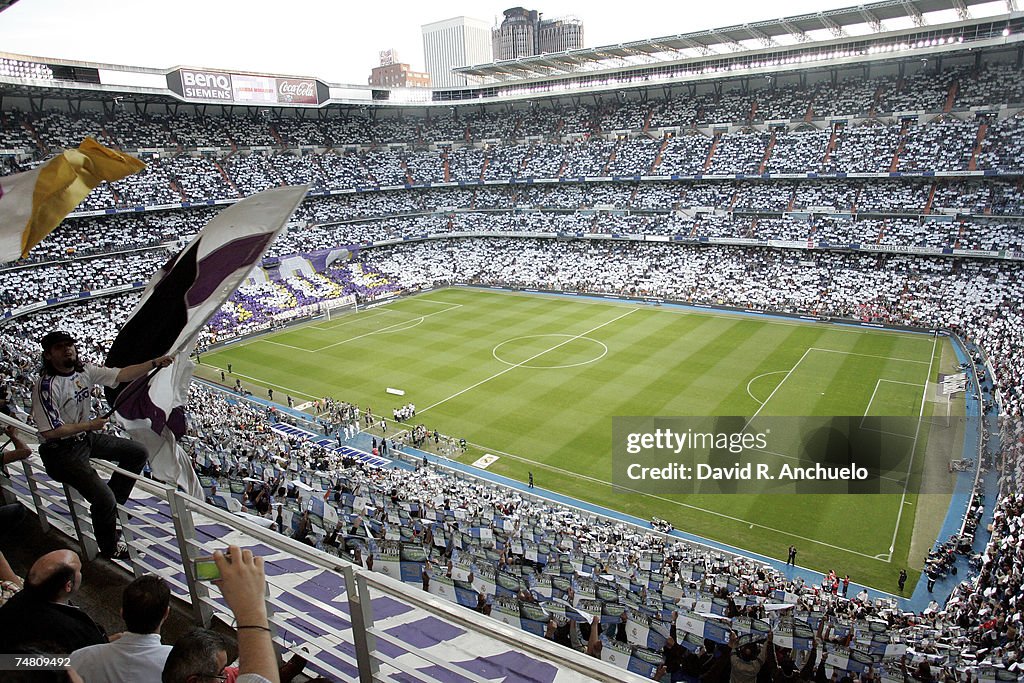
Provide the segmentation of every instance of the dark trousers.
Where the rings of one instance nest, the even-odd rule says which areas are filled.
[[[0,505],[0,536],[5,535],[11,531],[13,527],[18,524],[27,517],[27,509],[19,503],[15,503]]]
[[[44,442],[38,449],[47,473],[55,480],[73,487],[90,503],[94,532],[100,552],[110,554],[116,550],[119,535],[117,531],[117,503],[123,504],[127,501],[134,486],[134,479],[115,472],[107,483],[102,480],[90,463],[90,458],[98,458],[110,461],[122,468],[137,474],[141,472],[148,458],[145,448],[139,444],[119,437],[93,432],[81,438]]]

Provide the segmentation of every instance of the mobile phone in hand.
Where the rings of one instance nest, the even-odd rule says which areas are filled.
[[[195,573],[195,579],[202,581],[213,581],[221,578],[219,569],[213,557],[207,556],[194,559]]]

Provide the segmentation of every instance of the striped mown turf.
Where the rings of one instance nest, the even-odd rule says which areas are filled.
[[[832,495],[649,494],[611,487],[611,417],[715,415],[757,417],[796,415],[930,415],[931,401],[924,401],[926,383],[937,378],[944,338],[599,300],[455,288],[407,298],[329,321],[321,321],[234,345],[203,356],[204,365],[223,368],[232,363],[235,375],[255,387],[272,387],[279,402],[288,394],[300,401],[331,395],[390,418],[393,408],[410,400],[418,406],[417,422],[473,444],[468,461],[485,451],[501,457],[490,469],[524,481],[531,470],[537,485],[646,518],[658,516],[689,532],[783,559],[790,543],[799,546],[799,564],[849,575],[856,581],[889,588],[900,567],[908,565],[907,551],[915,517],[916,492],[868,496]],[[923,467],[928,426],[906,435],[908,466],[911,446],[916,446],[911,470]],[[401,398],[384,393],[388,386],[407,391]]]

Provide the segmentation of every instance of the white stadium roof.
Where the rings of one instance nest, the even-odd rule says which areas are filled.
[[[458,68],[456,72],[479,78],[484,84],[531,78],[565,76],[590,71],[648,66],[694,59],[735,56],[748,51],[783,48],[822,41],[859,37],[869,38],[892,32],[1017,12],[1017,0],[885,0],[875,3],[796,16],[593,48],[587,48]]]

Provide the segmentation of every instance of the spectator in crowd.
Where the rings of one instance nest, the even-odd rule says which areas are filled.
[[[188,683],[192,681],[226,680],[225,669],[228,663],[227,653],[231,648],[231,643],[227,637],[213,630],[197,628],[180,637],[166,657],[160,680],[164,683]]]
[[[670,627],[669,634],[662,649],[662,653],[664,661],[658,668],[653,676],[654,680],[662,680],[663,676],[667,673],[671,682],[683,681],[688,672],[684,669],[684,665],[689,656],[689,651],[678,642],[676,622],[678,612],[673,612],[670,619]]]
[[[150,574],[135,579],[123,591],[121,613],[125,623],[125,632],[112,642],[93,645],[73,651],[70,658],[71,665],[88,683],[119,683],[125,681],[156,681],[163,670],[171,646],[161,644],[160,631],[170,612],[170,590],[166,581],[158,576]]]
[[[759,649],[755,643],[749,643],[739,646],[737,634],[734,630],[730,635],[731,663],[730,683],[755,683],[759,672],[766,661],[769,650],[772,646],[773,634],[769,632],[767,639]]]
[[[169,366],[173,358],[165,356],[124,368],[109,368],[81,363],[74,340],[67,332],[53,331],[42,338],[43,367],[33,389],[33,415],[43,440],[38,451],[48,474],[56,480],[74,487],[90,502],[96,539],[101,555],[109,559],[127,559],[127,546],[119,545],[116,518],[116,505],[127,502],[134,484],[134,479],[115,472],[108,483],[103,483],[89,461],[92,456],[109,459],[131,472],[141,473],[147,458],[146,450],[136,443],[98,432],[108,423],[105,417],[90,418],[91,407],[90,388],[96,384],[113,387],[145,375],[148,371]]]
[[[0,551],[0,608],[12,597],[23,588],[23,580],[15,572],[12,568],[4,555]]]
[[[51,654],[68,653],[83,647],[108,642],[105,632],[90,616],[70,603],[70,599],[81,586],[81,562],[77,554],[69,550],[56,550],[42,556],[35,561],[28,572],[24,588],[0,608],[0,652],[11,653],[33,645]]]
[[[218,582],[224,598],[235,617],[238,634],[239,675],[236,683],[276,683],[280,680],[273,647],[265,600],[266,581],[261,557],[254,557],[251,551],[231,546],[226,554],[220,551],[214,552],[214,559],[220,574]],[[162,683],[185,683],[192,680],[216,679],[224,675],[227,659],[228,641],[215,632],[197,628],[177,641],[168,656],[162,674]]]
[[[4,431],[13,448],[9,450],[5,448],[2,453],[2,463],[6,472],[6,465],[28,458],[32,451],[18,435],[18,429],[9,424]],[[0,534],[6,533],[22,520],[27,513],[24,507],[18,502],[0,505]]]

